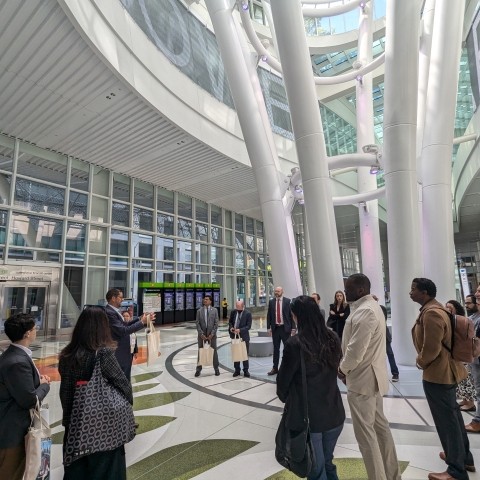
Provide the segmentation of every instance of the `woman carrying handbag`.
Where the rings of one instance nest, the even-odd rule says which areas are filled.
[[[308,480],[339,480],[332,459],[337,440],[343,428],[345,413],[337,381],[337,371],[342,354],[339,340],[336,334],[327,328],[318,306],[313,298],[306,296],[299,296],[291,301],[292,315],[298,327],[298,334],[287,339],[277,379],[277,394],[280,400],[285,403],[284,420],[286,427],[294,433],[303,429],[305,424],[303,412],[307,411],[311,443],[313,447],[315,460],[314,465],[307,476]],[[304,357],[306,384],[306,400],[304,396],[304,389],[302,383],[302,357]]]
[[[64,460],[65,472],[64,479],[69,480],[82,479],[97,480],[126,480],[126,466],[124,444],[133,439],[135,429],[132,406],[133,402],[132,389],[114,354],[115,343],[112,339],[108,319],[102,307],[90,307],[82,311],[73,332],[71,342],[60,352],[59,363],[59,371],[61,376],[60,395],[63,411],[62,423],[65,427],[64,444]]]

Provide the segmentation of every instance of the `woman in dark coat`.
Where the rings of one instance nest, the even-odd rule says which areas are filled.
[[[75,390],[77,382],[91,380],[97,357],[100,362],[102,374],[105,379],[125,396],[128,401],[133,404],[132,388],[124,373],[120,367],[114,353],[116,345],[111,336],[109,322],[104,309],[100,307],[90,307],[82,311],[73,332],[71,342],[61,351],[59,358],[59,372],[61,376],[60,397],[63,410],[62,424],[65,428],[64,445],[68,436]],[[64,480],[86,479],[93,480],[126,480],[126,466],[124,445],[114,450],[94,453],[80,458],[65,467]]]
[[[339,290],[335,292],[335,296],[334,303],[330,304],[329,315],[327,322],[327,326],[331,328],[338,335],[341,340],[344,328],[347,317],[348,318],[350,311],[349,305],[347,303],[343,292]]]
[[[304,353],[306,373],[308,410],[312,443],[315,449],[316,465],[308,476],[308,480],[318,480],[322,479],[337,480],[336,466],[332,462],[334,449],[338,438],[343,428],[345,413],[341,396],[337,383],[337,372],[342,354],[339,337],[326,327],[324,319],[314,299],[307,296],[301,296],[291,301],[292,316],[298,327],[298,334],[289,338],[285,345],[282,362],[277,377],[277,394],[280,400],[285,403],[286,426],[292,430],[301,430],[303,425],[303,394],[300,349]]]

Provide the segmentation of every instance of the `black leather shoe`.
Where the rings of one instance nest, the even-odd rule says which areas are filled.
[[[272,370],[268,372],[268,375],[274,375],[278,373],[278,369],[274,367],[273,369],[272,367]]]
[[[201,372],[201,370],[196,370],[195,375],[195,377],[199,377]]]
[[[244,371],[244,377],[248,377],[247,378],[251,376],[249,372],[248,371]]]
[[[236,377],[240,375],[240,371],[236,371],[233,373],[233,377]]]
[[[465,465],[465,470],[469,472],[476,472],[476,467],[473,465]],[[446,456],[444,452],[442,451],[440,452],[439,453],[439,457],[444,461],[446,461]]]
[[[219,369],[215,369],[215,376],[219,376],[220,374],[220,373]]]

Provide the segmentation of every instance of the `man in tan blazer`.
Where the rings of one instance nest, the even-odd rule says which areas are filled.
[[[381,308],[370,293],[370,281],[364,274],[353,274],[347,280],[345,286],[346,299],[350,306],[350,314],[346,322],[342,339],[343,358],[340,364],[339,375],[345,380],[348,391],[347,397],[350,408],[354,431],[366,468],[369,480],[396,480],[401,479],[395,447],[388,422],[383,412],[383,395],[387,393],[389,384],[386,363],[386,325]]]
[[[428,480],[468,480],[467,471],[475,471],[473,457],[470,451],[469,442],[460,410],[456,400],[456,391],[457,383],[467,377],[466,370],[462,363],[454,360],[450,354],[452,335],[452,327],[450,318],[444,308],[436,299],[436,286],[432,280],[424,278],[414,278],[411,285],[410,298],[421,305],[420,313],[412,330],[413,343],[418,354],[416,359],[416,363],[419,369],[423,370],[423,385],[426,398],[444,451],[440,452],[440,458],[446,461],[448,467],[445,472],[428,474]]]

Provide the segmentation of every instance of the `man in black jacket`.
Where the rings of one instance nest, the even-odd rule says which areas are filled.
[[[41,402],[50,390],[50,380],[48,376],[40,375],[32,359],[32,353],[29,347],[36,337],[36,331],[35,320],[31,314],[16,314],[5,321],[5,332],[12,343],[0,357],[0,478],[12,480],[22,480],[25,468],[25,436],[31,423],[29,409],[35,407],[37,399]]]
[[[145,313],[141,316],[130,321],[125,321],[119,309],[124,298],[121,290],[112,287],[106,294],[107,305],[105,310],[109,321],[113,339],[117,342],[117,348],[115,351],[115,355],[128,380],[130,381],[131,375],[132,359],[130,338],[130,334],[134,333],[142,329],[147,322],[147,317]],[[154,314],[152,314],[154,319]]]
[[[288,338],[296,333],[296,327],[291,315],[290,304],[290,299],[283,296],[283,289],[280,285],[274,288],[274,298],[269,301],[267,316],[267,327],[269,335],[272,336],[274,352],[273,355],[273,366],[272,370],[268,372],[268,375],[274,375],[278,373],[278,369],[280,353],[280,344],[282,341],[284,345]]]
[[[235,310],[232,310],[229,321],[229,329],[230,337],[234,338],[237,333],[246,344],[247,354],[249,350],[249,342],[250,338],[249,333],[252,323],[252,317],[250,312],[245,308],[243,300],[238,300],[235,306]],[[243,371],[245,377],[250,377],[249,368],[249,359],[243,362]],[[233,377],[236,377],[240,375],[240,362],[234,362],[234,372]]]

